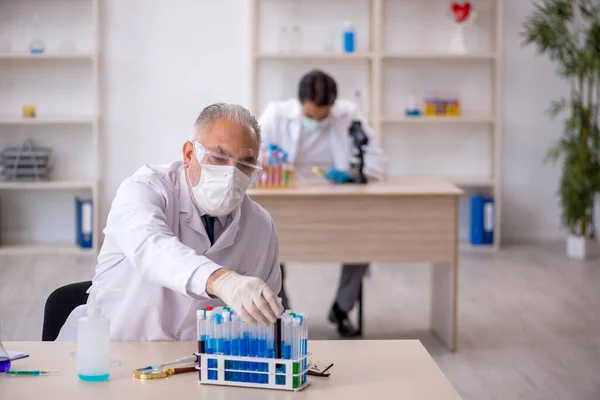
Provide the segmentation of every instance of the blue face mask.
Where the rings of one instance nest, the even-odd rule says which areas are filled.
[[[325,121],[317,121],[313,119],[306,116],[302,116],[302,120],[301,120],[303,128],[309,133],[314,133],[318,131],[324,127],[325,123]]]

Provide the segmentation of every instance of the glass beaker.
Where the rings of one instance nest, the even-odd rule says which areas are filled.
[[[10,368],[11,364],[9,355],[2,343],[1,338],[2,327],[1,320],[1,309],[0,311],[0,373],[4,373],[8,371]]]
[[[37,55],[45,53],[45,45],[44,41],[40,37],[40,22],[39,13],[35,12],[32,17],[34,32],[33,40],[31,42],[29,46],[30,53]]]

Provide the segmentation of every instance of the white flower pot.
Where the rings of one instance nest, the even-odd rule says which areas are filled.
[[[598,257],[600,250],[599,248],[600,246],[598,241],[579,236],[569,235],[567,239],[567,256],[572,259],[577,260],[587,260],[592,259]]]

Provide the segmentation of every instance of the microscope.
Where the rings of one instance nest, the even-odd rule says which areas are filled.
[[[369,143],[369,139],[364,132],[362,126],[361,121],[355,119],[349,127],[349,134],[353,139],[353,151],[350,166],[352,168],[357,172],[357,175],[352,182],[362,184],[367,183],[367,179],[364,173],[364,147]]]

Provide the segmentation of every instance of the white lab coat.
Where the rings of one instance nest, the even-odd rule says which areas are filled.
[[[211,248],[200,213],[192,199],[181,161],[165,165],[144,167],[122,183],[112,204],[105,231],[105,240],[99,255],[92,290],[106,288],[111,290],[92,292],[87,303],[99,306],[102,314],[111,320],[111,341],[196,340],[196,310],[209,306],[223,305],[221,300],[209,297],[205,292],[206,280],[218,268],[225,267],[244,275],[262,278],[275,293],[279,293],[281,286],[281,275],[278,256],[278,239],[272,219],[264,209],[246,196],[241,205],[228,216],[225,229]],[[57,340],[76,340],[77,319],[86,314],[87,304],[74,309],[63,327]],[[191,287],[198,289],[204,293],[190,292]]]
[[[386,176],[388,162],[378,144],[367,121],[354,103],[347,100],[337,99],[330,112],[329,138],[333,155],[334,167],[340,170],[348,170],[353,150],[353,140],[350,136],[348,130],[353,120],[360,120],[365,133],[369,138],[369,143],[365,148],[365,175],[377,179],[382,179]],[[288,155],[290,164],[294,164],[297,157],[302,127],[301,121],[302,117],[301,105],[296,98],[283,101],[269,103],[259,120],[262,132],[262,153],[266,153],[270,142],[279,145]]]

